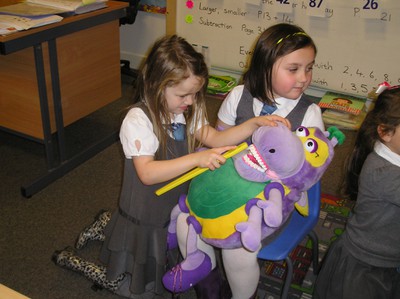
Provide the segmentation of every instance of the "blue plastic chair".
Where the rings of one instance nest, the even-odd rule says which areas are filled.
[[[307,236],[312,240],[312,246],[313,270],[314,274],[318,274],[318,238],[316,234],[313,230],[319,219],[320,207],[321,189],[320,182],[318,182],[308,190],[308,194],[309,216],[305,217],[295,210],[293,213],[289,223],[283,231],[269,244],[261,249],[258,255],[258,259],[273,261],[286,261],[287,268],[285,281],[284,281],[281,293],[281,298],[286,299],[287,298],[291,283],[293,274],[293,263],[289,255],[304,239]]]

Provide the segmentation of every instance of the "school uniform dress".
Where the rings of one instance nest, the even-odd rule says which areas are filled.
[[[242,85],[238,85],[232,90],[223,102],[218,113],[218,118],[226,124],[232,126],[241,124],[249,119],[260,115],[264,104],[256,98],[253,98],[248,90]],[[300,125],[308,127],[317,127],[323,130],[325,129],[323,121],[320,107],[311,101],[304,93],[302,96],[295,100],[280,97],[275,99],[277,104],[276,109],[272,114],[287,118],[291,123],[293,131],[297,129]]]
[[[153,132],[153,126],[148,116],[148,109],[141,103],[136,107],[130,110],[125,118],[121,127],[120,136],[125,156],[123,180],[118,209],[114,212],[109,223],[105,229],[106,238],[101,251],[100,260],[107,265],[107,280],[114,280],[122,273],[128,273],[127,277],[116,293],[123,296],[133,298],[148,298],[136,296],[145,292],[153,292],[159,294],[165,292],[162,282],[162,277],[166,271],[167,231],[171,210],[178,203],[179,195],[187,193],[188,183],[183,184],[160,196],[155,195],[155,191],[161,187],[165,186],[168,182],[148,186],[141,182],[133,165],[132,157],[136,155],[154,155],[158,149],[159,143]],[[187,140],[179,141],[175,140],[171,137],[168,142],[167,160],[188,154]],[[140,140],[141,148],[138,152],[135,143],[136,140]],[[180,120],[184,121],[183,115],[179,115]]]
[[[377,142],[374,151],[367,157],[360,174],[358,198],[352,215],[349,219],[344,233],[335,241],[331,245],[324,260],[314,288],[314,298],[333,299],[391,299],[400,298],[400,156],[392,152],[382,143]]]

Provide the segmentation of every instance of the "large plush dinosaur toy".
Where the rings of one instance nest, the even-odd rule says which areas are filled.
[[[260,127],[252,136],[253,143],[245,150],[235,156],[215,171],[208,171],[194,178],[190,185],[188,194],[180,197],[178,205],[172,210],[168,236],[168,244],[170,248],[177,246],[176,231],[176,221],[179,213],[186,213],[190,215],[187,219],[189,230],[187,242],[187,256],[185,260],[164,275],[163,282],[166,288],[173,292],[184,292],[208,275],[211,270],[211,262],[209,257],[196,247],[198,234],[204,242],[220,248],[227,249],[243,247],[253,252],[259,249],[262,239],[274,233],[288,218],[296,206],[303,215],[307,215],[307,197],[304,195],[309,188],[319,181],[333,158],[333,147],[344,140],[344,134],[334,127],[323,133],[319,128],[299,127],[294,133],[281,124],[276,127]],[[184,262],[189,270],[181,267]]]

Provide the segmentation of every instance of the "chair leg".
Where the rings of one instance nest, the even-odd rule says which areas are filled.
[[[138,71],[130,67],[130,61],[128,60],[120,60],[121,69],[121,73],[131,77],[135,79],[133,80],[136,80],[138,76]]]
[[[310,231],[308,235],[312,242],[312,256],[313,268],[313,272],[316,276],[318,274],[319,270],[319,246],[317,234],[313,231]]]
[[[285,259],[287,267],[287,271],[285,280],[282,291],[281,295],[281,299],[285,299],[288,298],[288,295],[292,279],[293,273],[293,264],[291,259],[288,255]]]

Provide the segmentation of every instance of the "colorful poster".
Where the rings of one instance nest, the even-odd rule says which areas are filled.
[[[156,13],[165,14],[166,12],[166,0],[141,0],[140,3],[140,10],[143,11],[152,13]]]

